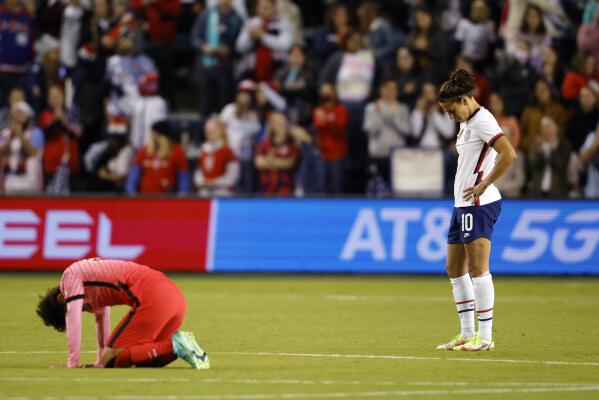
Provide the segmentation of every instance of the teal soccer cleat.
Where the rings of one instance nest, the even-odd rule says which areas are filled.
[[[195,369],[210,369],[210,362],[207,353],[199,346],[194,337],[193,333],[184,331],[177,331],[171,338],[173,346],[174,352],[177,356],[189,364]]]

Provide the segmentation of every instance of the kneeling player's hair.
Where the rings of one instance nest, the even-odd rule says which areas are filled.
[[[472,74],[462,69],[458,69],[452,73],[448,81],[445,82],[440,89],[438,97],[440,102],[449,101],[459,101],[460,98],[464,96],[471,96],[472,91],[476,88],[475,78]]]
[[[59,301],[57,296],[60,294],[60,290],[58,286],[48,289],[48,290],[45,296],[40,296],[40,300],[36,311],[46,326],[52,326],[58,331],[63,332],[66,328],[66,322],[65,318],[66,312],[66,303]]]

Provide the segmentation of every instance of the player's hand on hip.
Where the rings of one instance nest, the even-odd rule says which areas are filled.
[[[472,187],[466,188],[464,191],[464,195],[463,200],[467,201],[471,200],[474,201],[483,194],[488,186],[485,182],[482,182]]]

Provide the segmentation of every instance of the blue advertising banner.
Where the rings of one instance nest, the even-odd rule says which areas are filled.
[[[376,200],[252,199],[213,200],[217,203],[212,244],[212,259],[208,269],[217,272],[345,272],[368,273],[444,273],[447,232],[452,212],[453,202],[446,200]],[[504,200],[501,215],[494,229],[491,262],[491,273],[520,274],[599,274],[599,201],[552,201]]]

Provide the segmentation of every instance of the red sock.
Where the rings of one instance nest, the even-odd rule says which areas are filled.
[[[142,344],[129,347],[120,352],[116,358],[114,368],[125,368],[133,366],[144,367],[157,367],[164,366],[175,360],[177,357],[173,351],[172,343],[169,339],[165,341]]]

